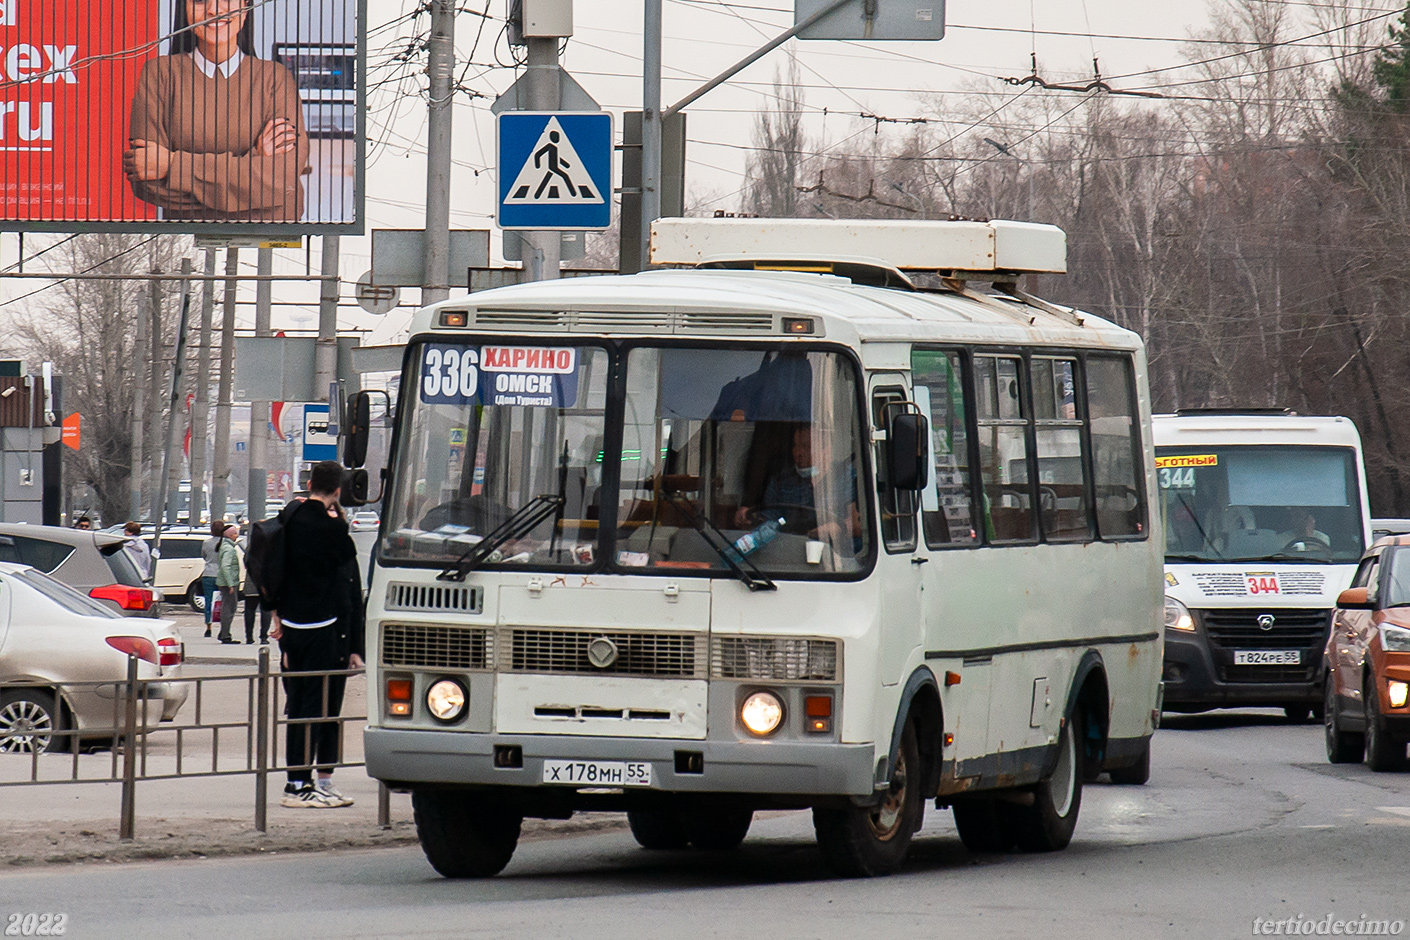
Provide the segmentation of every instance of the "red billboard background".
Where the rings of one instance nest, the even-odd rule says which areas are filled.
[[[130,105],[143,64],[158,53],[158,14],[153,0],[0,0],[0,175],[0,222],[137,222],[157,220],[156,208],[136,198],[121,171]]]

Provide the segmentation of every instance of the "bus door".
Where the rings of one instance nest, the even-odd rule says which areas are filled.
[[[878,498],[882,550],[875,575],[881,579],[879,663],[883,685],[893,685],[905,678],[902,673],[910,656],[923,641],[922,566],[929,560],[924,550],[918,551],[917,498],[915,492],[894,490],[887,484],[883,440],[874,446],[874,463],[877,468]],[[873,428],[885,430],[889,416],[905,408],[910,399],[905,378],[895,373],[874,375],[871,380],[871,393]]]

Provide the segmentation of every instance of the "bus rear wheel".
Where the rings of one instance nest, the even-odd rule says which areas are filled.
[[[450,790],[417,789],[413,791],[412,802],[418,837],[426,858],[437,872],[447,878],[480,878],[492,876],[502,871],[511,859],[517,845],[523,816],[469,793]]]
[[[1059,734],[1057,762],[1052,772],[1032,789],[1033,800],[1031,805],[1014,805],[1008,818],[1017,845],[1025,851],[1034,852],[1056,851],[1065,848],[1071,841],[1079,814],[1083,780],[1083,750],[1077,742],[1075,728],[1083,726],[1079,713],[1069,717]]]
[[[1112,783],[1120,785],[1144,785],[1149,781],[1151,764],[1151,739],[1147,738],[1140,757],[1136,762],[1125,767],[1111,769],[1109,773]]]
[[[637,843],[643,848],[649,850],[665,850],[685,848],[689,841],[681,816],[677,811],[668,809],[629,810],[627,816],[630,830]]]
[[[1009,821],[1010,806],[994,798],[977,798],[966,800],[956,800],[952,807],[955,824],[962,842],[969,851],[976,853],[1002,853],[1012,848],[1015,842],[1012,826]]]
[[[841,809],[817,807],[813,811],[814,828],[819,845],[830,867],[847,877],[871,877],[888,874],[898,870],[904,861],[914,834],[923,819],[924,805],[918,784],[922,778],[914,724],[908,721],[904,730],[888,789],[880,803],[873,806],[851,806]]]

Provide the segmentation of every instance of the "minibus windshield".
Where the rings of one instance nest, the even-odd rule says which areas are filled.
[[[1319,446],[1245,446],[1156,448],[1156,469],[1166,540],[1167,562],[1236,562],[1269,561],[1317,564],[1354,564],[1365,550],[1356,455],[1350,448]]]

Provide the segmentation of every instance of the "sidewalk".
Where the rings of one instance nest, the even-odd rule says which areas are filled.
[[[281,808],[284,774],[270,775],[266,833],[254,831],[255,776],[247,774],[136,782],[135,840],[120,843],[121,784],[114,782],[37,784],[0,787],[0,803],[4,808],[4,838],[0,840],[0,866],[332,850],[417,843],[409,794],[390,794],[390,828],[377,825],[378,784],[359,767],[338,769],[334,778],[339,789],[355,801],[352,807],[333,809]],[[166,614],[178,623],[187,649],[183,676],[254,672],[260,646],[243,644],[243,621],[237,618],[234,630],[242,643],[226,645],[205,636],[202,617],[185,607]],[[576,832],[626,828],[625,814],[581,814],[568,821],[525,820],[524,839],[550,838]],[[149,770],[154,773],[171,771],[173,737],[169,730],[149,744]],[[29,756],[0,754],[0,780],[28,779]],[[80,756],[81,776],[108,775],[114,757],[110,751]],[[365,714],[365,683],[359,676],[349,683],[345,714]],[[55,775],[69,776],[73,755],[44,755],[40,760],[54,763]],[[236,685],[211,686],[211,708],[226,696],[243,697]],[[361,761],[361,731],[346,740],[347,760]],[[222,757],[221,769],[242,764],[243,744],[234,744],[231,763]],[[189,742],[188,770],[193,769],[200,750]],[[271,656],[278,656],[278,645],[271,645]],[[222,737],[222,753],[229,746]]]

